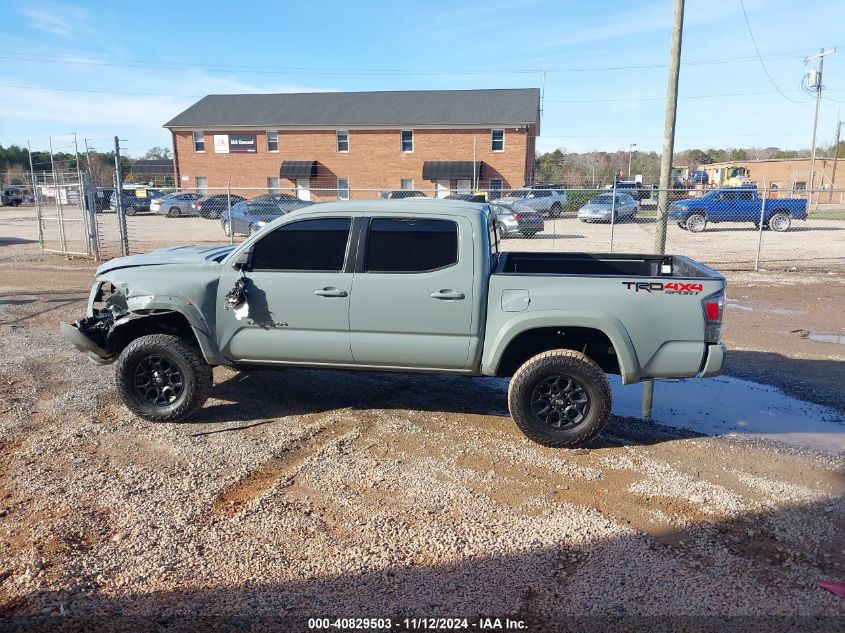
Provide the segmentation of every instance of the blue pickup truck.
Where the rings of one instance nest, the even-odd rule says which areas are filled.
[[[708,222],[752,222],[755,226],[759,226],[763,202],[755,186],[744,186],[715,189],[698,198],[692,198],[673,202],[669,209],[669,217],[676,222],[680,228],[694,232],[703,232]],[[780,232],[789,230],[792,220],[807,220],[807,200],[792,198],[768,198],[766,202],[763,224],[765,228]]]

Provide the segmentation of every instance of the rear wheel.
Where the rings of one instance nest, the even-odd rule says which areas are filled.
[[[180,214],[180,209],[177,207],[171,207],[168,211],[167,213],[167,217],[171,218],[178,217]]]
[[[137,207],[131,205],[125,208],[125,215],[130,216],[134,216],[138,211]]]
[[[704,214],[694,213],[687,217],[685,222],[687,230],[695,233],[704,231],[706,226],[706,218]]]
[[[769,219],[768,227],[772,230],[778,232],[784,232],[789,230],[791,223],[791,219],[789,213],[781,211],[773,213]]]
[[[125,405],[136,415],[154,422],[184,420],[203,405],[209,395],[213,382],[212,368],[207,364],[196,346],[180,337],[161,334],[154,334],[140,337],[129,343],[119,356],[116,366],[116,381],[118,390]]]
[[[557,447],[570,447],[589,442],[599,434],[607,424],[611,410],[612,396],[609,383],[602,369],[591,359],[584,354],[573,350],[559,349],[544,352],[529,359],[516,372],[509,383],[508,398],[509,409],[516,424],[527,437],[543,445]]]
[[[232,230],[229,222],[224,220],[222,224],[224,232],[227,237],[231,237],[232,235]]]

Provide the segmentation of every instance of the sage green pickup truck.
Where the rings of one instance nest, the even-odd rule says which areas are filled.
[[[606,373],[619,374],[624,384],[650,379],[719,375],[726,349],[719,342],[724,302],[725,278],[700,263],[678,256],[499,251],[494,222],[488,205],[432,199],[403,199],[330,203],[312,206],[281,217],[238,245],[207,248],[180,247],[111,260],[98,268],[86,316],[73,324],[61,323],[64,337],[99,362],[116,361],[116,380],[123,402],[135,414],[152,421],[184,420],[203,405],[213,385],[212,366],[248,369],[260,366],[374,370],[511,377],[507,400],[514,422],[531,440],[563,448],[588,442],[602,431],[611,412],[611,391]]]

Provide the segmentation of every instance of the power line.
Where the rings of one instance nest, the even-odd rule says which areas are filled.
[[[116,67],[157,69],[174,71],[197,70],[208,72],[235,72],[259,74],[304,74],[327,75],[388,75],[411,76],[440,75],[540,74],[544,70],[537,68],[521,69],[494,69],[472,70],[448,69],[347,68],[286,67],[221,64],[206,65],[198,63],[163,61],[144,59],[128,59],[120,61],[98,58],[80,58],[32,53],[22,53],[14,51],[0,51],[0,59],[23,62],[87,65]],[[547,72],[562,73],[601,72],[666,68],[666,64],[641,64],[637,65],[617,65],[590,67],[567,67],[546,69]],[[691,66],[740,63],[756,61],[759,57],[733,57],[682,62],[682,65]],[[765,55],[770,59],[779,59],[790,58],[804,51],[787,51]]]
[[[740,5],[744,16],[748,31],[750,36],[758,59],[764,71],[770,82],[779,94],[786,99],[794,103],[801,103],[801,101],[794,100],[783,92],[776,83],[768,70],[759,51],[750,23],[744,4],[743,0],[739,0]]]
[[[0,84],[0,88],[6,88],[30,90],[39,90],[67,92],[126,95],[141,96],[148,96],[186,98],[201,98],[207,95],[170,94],[156,93],[149,93],[122,91],[92,90],[93,89],[75,89],[50,87]]]
[[[612,98],[561,100],[547,99],[546,102],[551,103],[585,103],[608,102],[654,101],[664,101],[666,97],[627,97],[625,98]],[[679,99],[704,99],[730,97],[753,96],[769,95],[778,93],[771,91],[761,91],[759,92],[729,93],[717,94],[680,96]]]

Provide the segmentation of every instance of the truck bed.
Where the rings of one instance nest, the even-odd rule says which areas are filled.
[[[686,257],[667,255],[643,254],[604,254],[537,252],[504,252],[500,254],[494,274],[556,275],[645,277],[654,278],[661,277],[684,278],[722,278],[722,274]]]

